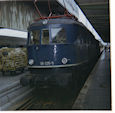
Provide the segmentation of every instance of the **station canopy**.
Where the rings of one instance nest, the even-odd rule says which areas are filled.
[[[96,31],[89,21],[86,17],[85,15],[80,8],[76,3],[74,0],[57,0],[57,2],[59,2],[62,6],[66,8],[70,14],[74,15],[78,20],[80,22],[84,24],[84,27],[85,25],[87,29],[94,35],[95,39],[99,41],[101,44],[105,46],[106,45],[108,44],[106,43],[105,43]]]
[[[0,29],[0,36],[5,36],[10,38],[11,37],[23,38],[27,39],[27,32],[23,31],[16,30],[4,28]]]

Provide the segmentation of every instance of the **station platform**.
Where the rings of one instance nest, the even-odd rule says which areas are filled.
[[[93,69],[85,83],[78,96],[77,97],[77,98],[72,108],[72,109],[81,110],[111,110],[111,75],[110,58],[110,52],[104,50],[99,59],[97,63]]]

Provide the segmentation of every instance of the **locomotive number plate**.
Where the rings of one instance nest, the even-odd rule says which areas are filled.
[[[46,62],[41,61],[40,64],[40,65],[44,66],[43,65],[47,66],[52,65],[54,65],[54,62],[52,61],[44,61]]]

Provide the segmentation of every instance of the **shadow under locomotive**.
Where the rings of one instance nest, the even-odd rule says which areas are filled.
[[[91,66],[87,66],[90,64],[87,63],[85,63],[79,66],[69,67],[55,68],[41,69],[37,70],[39,69],[31,69],[32,75],[33,75],[31,81],[31,82],[33,85],[38,87],[40,88],[44,87],[42,88],[54,87],[58,86],[64,88],[71,88],[75,86],[76,84],[78,88],[78,84],[79,85],[87,78],[88,74],[91,70]]]

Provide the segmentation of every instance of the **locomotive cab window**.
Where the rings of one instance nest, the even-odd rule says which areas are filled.
[[[47,29],[43,29],[42,31],[42,35],[41,44],[49,44],[49,30]]]
[[[51,28],[51,33],[52,43],[55,43],[62,44],[66,43],[66,34],[64,29],[62,28]]]
[[[30,34],[30,39],[29,43],[30,45],[35,44],[40,44],[40,30],[33,30],[35,31],[31,31]]]

